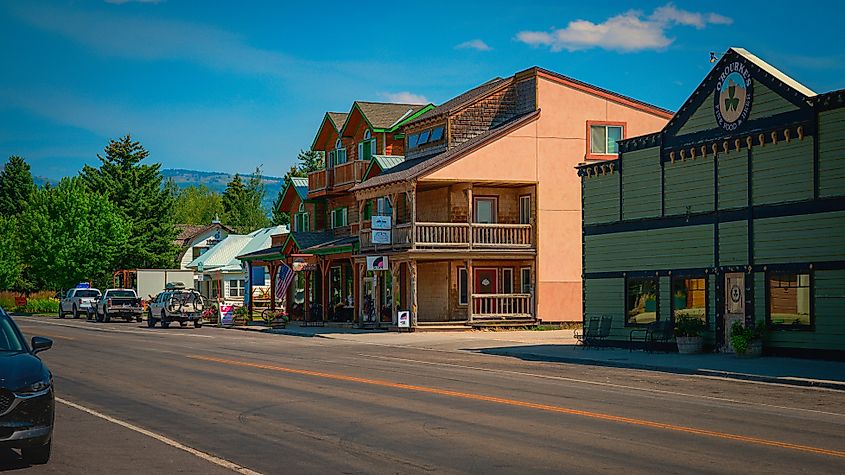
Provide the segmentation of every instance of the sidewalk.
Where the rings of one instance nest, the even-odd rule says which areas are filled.
[[[820,387],[845,391],[845,362],[775,357],[743,359],[731,354],[712,354],[683,355],[676,353],[651,353],[614,348],[583,348],[575,344],[571,330],[438,333],[389,333],[379,330],[325,327],[301,327],[290,325],[286,328],[273,331],[259,327],[248,327],[244,329],[307,337],[313,337],[451,351],[463,351],[490,355],[514,357],[529,361],[540,361],[583,364],[657,371],[810,387]]]

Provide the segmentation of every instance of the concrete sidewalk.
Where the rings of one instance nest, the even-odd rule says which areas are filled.
[[[390,333],[380,330],[365,330],[350,328],[320,327],[300,327],[293,324],[284,329],[272,330],[260,327],[240,327],[246,330],[270,332],[296,336],[326,338],[366,343],[402,346],[449,351],[464,351],[483,354],[518,358],[529,361],[542,361],[617,367],[783,384],[845,390],[845,362],[775,357],[739,358],[734,355],[716,353],[692,355],[683,355],[676,353],[651,353],[614,348],[584,348],[577,346],[570,330],[540,331],[483,331],[436,333]]]

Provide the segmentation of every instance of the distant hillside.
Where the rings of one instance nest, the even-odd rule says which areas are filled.
[[[225,190],[227,183],[233,179],[234,175],[222,172],[214,172],[180,169],[162,169],[162,174],[165,180],[170,179],[180,188],[204,185],[213,191],[221,193]],[[272,205],[272,203],[281,189],[283,182],[283,178],[270,176],[262,176],[265,187],[265,198],[263,204],[268,210]],[[251,174],[241,174],[242,178],[246,180],[253,176]]]

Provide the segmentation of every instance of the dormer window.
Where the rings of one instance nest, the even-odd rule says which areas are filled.
[[[368,128],[364,133],[364,140],[368,140],[372,138],[371,133],[371,132]]]
[[[346,150],[343,146],[340,138],[337,138],[335,145],[335,150],[329,151],[329,168],[345,163],[346,163],[347,159],[347,155]]]
[[[408,150],[441,141],[444,137],[444,126],[439,126],[433,128],[424,130],[418,133],[410,135],[408,138]]]
[[[362,141],[358,145],[358,160],[369,160],[377,153],[376,146],[376,140],[372,136],[371,130],[367,129],[364,133]]]

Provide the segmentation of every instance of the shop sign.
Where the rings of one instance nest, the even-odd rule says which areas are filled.
[[[371,233],[371,242],[374,244],[391,244],[391,230],[373,230]]]
[[[371,229],[376,230],[390,230],[392,226],[392,216],[383,216],[375,215],[371,217]]]
[[[367,271],[382,271],[388,269],[388,256],[366,256]]]
[[[397,326],[400,328],[410,328],[410,311],[399,311],[397,317]]]
[[[717,123],[724,130],[730,132],[735,131],[748,117],[753,99],[753,83],[750,71],[745,64],[739,61],[733,61],[723,67],[719,74],[714,93],[714,110]]]
[[[219,320],[222,326],[232,326],[234,317],[235,307],[234,305],[225,305],[221,304],[219,307]]]

